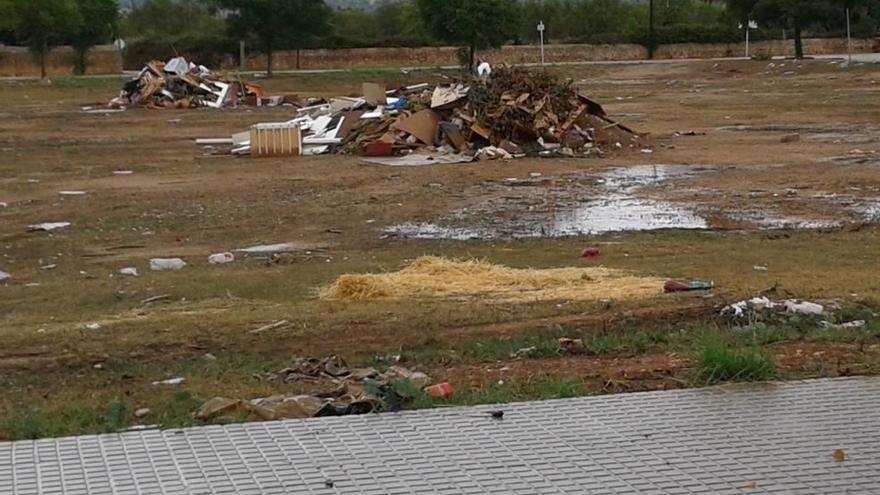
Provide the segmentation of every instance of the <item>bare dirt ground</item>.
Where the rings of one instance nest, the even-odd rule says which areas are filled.
[[[862,313],[880,306],[880,126],[880,65],[863,65],[842,69],[825,61],[796,63],[788,61],[599,66],[560,69],[620,120],[651,136],[647,150],[624,150],[600,160],[533,159],[403,169],[369,165],[349,156],[255,159],[211,155],[192,142],[198,137],[225,137],[257,122],[288,120],[288,109],[136,110],[107,115],[84,115],[79,107],[107,100],[118,90],[118,80],[64,79],[49,84],[0,82],[0,206],[0,269],[14,276],[10,286],[0,286],[0,379],[6,392],[0,400],[0,439],[107,430],[109,410],[126,411],[124,423],[189,424],[199,402],[218,395],[249,398],[299,389],[254,377],[283,367],[294,357],[337,353],[355,363],[374,363],[376,354],[402,354],[405,363],[463,391],[461,401],[489,401],[700,385],[695,354],[700,336],[711,329],[730,332],[717,317],[719,307],[776,285],[787,296],[827,300]],[[717,282],[712,294],[661,295],[645,301],[502,304],[484,300],[406,300],[342,303],[319,300],[317,291],[341,274],[395,270],[421,254],[479,258],[516,267],[560,267],[592,263],[658,277],[693,277]],[[801,330],[758,342],[731,336],[736,345],[759,345],[775,357],[781,378],[879,372],[880,329],[872,319],[865,330],[847,335]],[[268,91],[306,95],[357,94],[361,81],[433,82],[444,76],[433,73],[360,72],[348,74],[293,76],[266,81]],[[583,356],[539,355],[511,358],[508,351],[565,336],[597,337]],[[294,243],[295,251],[274,259],[254,255],[227,266],[208,266],[209,254],[280,242]],[[150,272],[148,262],[153,257],[182,257],[190,264],[181,272]],[[27,232],[30,224],[64,221],[73,226],[53,233]],[[184,375],[187,383],[175,389],[152,386],[152,381]],[[578,259],[584,246],[599,246],[603,256],[593,262]],[[282,319],[290,323],[255,336],[250,330]],[[128,412],[148,406],[153,415],[134,419]],[[118,275],[122,267],[138,267],[139,278]],[[84,196],[59,195],[70,190],[86,191]]]

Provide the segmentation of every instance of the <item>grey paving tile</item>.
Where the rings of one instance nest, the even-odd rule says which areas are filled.
[[[277,494],[329,495],[514,494],[545,495],[584,494],[784,494],[880,494],[880,378],[851,378],[622,395],[504,405],[505,420],[495,421],[482,414],[491,407],[460,408],[381,415],[222,426],[7,443],[0,443],[0,493],[16,495],[105,495],[152,494],[158,495]],[[831,452],[839,447],[849,455],[843,463],[833,460]],[[751,481],[756,483],[755,490],[744,490]]]

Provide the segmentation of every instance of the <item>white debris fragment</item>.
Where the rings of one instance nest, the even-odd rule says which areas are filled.
[[[750,308],[753,308],[757,310],[768,309],[772,309],[778,305],[766,297],[756,297],[749,300],[744,300],[730,305],[722,309],[722,314],[730,314],[735,317],[740,317],[744,315],[746,310]]]
[[[6,285],[11,282],[12,278],[11,274],[8,273],[1,270],[0,271],[0,285]]]
[[[59,265],[55,264],[47,264],[49,265],[44,265],[39,268],[42,270],[46,270],[46,271],[50,270],[54,270]]]
[[[249,254],[267,254],[287,252],[292,251],[295,247],[289,243],[279,243],[281,244],[263,245],[258,245],[236,250],[237,252]]]
[[[848,329],[863,328],[868,324],[865,320],[854,320],[856,321],[847,322],[840,325],[839,324],[839,328],[844,329]]]
[[[125,276],[129,276],[138,277],[139,275],[138,269],[134,267],[127,267],[119,270],[118,274]]]
[[[221,253],[213,254],[208,257],[208,263],[212,265],[216,265],[225,264],[231,263],[235,261],[235,257],[233,253],[227,252]]]
[[[766,266],[760,265],[756,265],[752,267],[754,271],[762,272],[766,272],[768,271],[768,267]]]
[[[63,191],[59,191],[58,195],[65,196],[83,196],[87,194],[87,192],[85,191],[71,190],[65,190]]]
[[[824,313],[824,308],[822,305],[806,301],[798,302],[794,300],[789,300],[782,302],[786,312],[807,315],[820,315]]]
[[[101,325],[99,323],[93,322],[92,323],[88,323],[84,325],[87,330],[96,331],[101,329]]]
[[[155,258],[150,260],[150,269],[154,271],[177,271],[181,270],[186,266],[186,262],[179,258]]]
[[[133,171],[129,170],[117,170],[113,172],[113,175],[118,176],[127,176],[132,175],[135,173]]]
[[[173,378],[160,381],[155,381],[151,383],[156,386],[162,385],[166,385],[173,386],[179,385],[185,382],[185,378],[181,377],[176,377],[178,378]]]
[[[44,223],[29,225],[29,231],[42,231],[49,232],[69,227],[71,226],[71,222],[46,222]]]

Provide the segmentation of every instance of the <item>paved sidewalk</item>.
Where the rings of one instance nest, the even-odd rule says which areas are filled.
[[[854,378],[619,395],[506,405],[503,420],[489,418],[486,407],[455,408],[404,413],[155,431],[0,444],[0,493],[17,495],[188,494],[691,494],[880,494],[880,378]],[[846,452],[846,461],[836,461],[831,454],[838,448]]]

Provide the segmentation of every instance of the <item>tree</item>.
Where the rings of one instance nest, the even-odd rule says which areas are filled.
[[[71,27],[70,41],[75,53],[75,70],[77,74],[84,74],[86,70],[87,58],[89,52],[93,46],[110,41],[117,31],[119,16],[119,8],[117,0],[76,0],[79,13],[78,22]]]
[[[329,31],[330,8],[321,0],[216,0],[219,6],[229,10],[227,21],[231,33],[242,38],[250,38],[267,57],[267,72],[270,77],[273,71],[273,55],[276,50],[306,48],[317,37]]]
[[[758,0],[755,4],[753,10],[754,17],[759,21],[764,23],[793,29],[795,45],[795,57],[801,60],[804,56],[802,37],[803,30],[812,24],[822,21],[832,15],[835,8],[832,0]]]
[[[46,77],[46,61],[49,51],[66,40],[71,33],[71,26],[75,26],[82,22],[76,5],[73,0],[12,0],[12,12],[15,20],[14,29],[17,38],[24,42],[39,59],[42,79]]]
[[[417,5],[428,31],[439,40],[462,45],[468,50],[469,67],[473,67],[475,59],[475,50],[493,47],[499,47],[515,36],[520,15],[519,0],[417,0]]]

